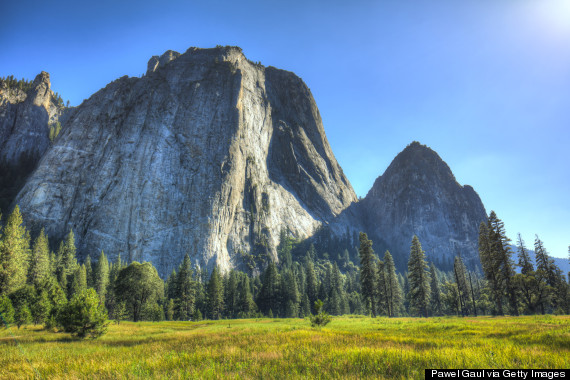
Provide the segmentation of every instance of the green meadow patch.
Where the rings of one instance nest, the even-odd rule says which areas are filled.
[[[423,378],[425,368],[570,368],[570,316],[489,317],[465,318],[450,317],[421,319],[415,318],[375,318],[347,316],[334,318],[325,328],[311,328],[309,319],[254,319],[187,322],[126,322],[110,325],[107,334],[95,340],[78,340],[65,333],[54,333],[32,326],[0,330],[0,379],[34,378],[36,370],[45,379],[148,379],[240,378],[247,379],[268,378],[273,379],[306,378]],[[16,335],[17,345],[11,335]]]

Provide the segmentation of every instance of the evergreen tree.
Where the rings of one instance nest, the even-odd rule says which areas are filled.
[[[503,315],[503,304],[502,297],[503,299],[502,288],[503,288],[501,278],[499,261],[493,252],[490,236],[491,232],[487,223],[481,222],[479,230],[479,254],[486,280],[487,279],[496,310],[496,314]]]
[[[287,318],[294,318],[298,317],[299,312],[300,298],[296,278],[290,270],[285,270],[282,276],[282,281],[280,281],[281,289],[281,295],[282,303],[284,307],[284,311],[283,316]]]
[[[17,307],[15,313],[15,322],[18,328],[19,329],[22,325],[26,325],[32,322],[32,315],[28,305],[25,301]]]
[[[42,290],[36,297],[35,302],[31,304],[31,311],[33,319],[34,324],[40,324],[45,322],[49,317],[52,307],[47,290]]]
[[[1,295],[3,296],[0,296],[0,322],[4,322],[1,324],[10,324],[14,322],[14,320],[15,312],[11,301],[9,297],[5,295]]]
[[[73,278],[73,276],[78,266],[76,255],[76,251],[74,235],[73,231],[71,229],[64,242],[61,242],[57,255],[58,256],[56,274],[61,287],[67,292],[68,298],[71,298],[71,285]]]
[[[410,289],[410,307],[414,310],[421,316],[428,317],[428,310],[430,302],[431,293],[429,272],[425,257],[425,253],[422,249],[421,244],[417,236],[414,235],[412,242],[410,256],[408,264],[408,277]]]
[[[457,286],[458,292],[459,304],[461,313],[465,316],[469,314],[470,302],[470,297],[469,290],[467,282],[466,273],[466,269],[464,264],[462,260],[459,256],[455,256],[454,261],[454,274]]]
[[[290,237],[289,238],[289,233],[288,229],[282,228],[280,234],[280,241],[277,249],[279,260],[283,268],[290,268],[292,264],[292,241]]]
[[[518,237],[517,251],[518,249],[518,265],[521,269],[521,273],[515,275],[515,283],[519,291],[524,309],[525,313],[534,314],[536,309],[538,299],[537,298],[541,292],[537,287],[536,274],[529,254],[523,240],[519,232]]]
[[[385,263],[379,259],[377,262],[377,267],[376,271],[377,275],[377,282],[376,297],[377,311],[379,315],[389,315],[388,298],[386,285],[385,272]]]
[[[514,265],[511,258],[510,241],[506,236],[504,224],[496,215],[494,211],[491,211],[488,222],[489,236],[491,251],[495,263],[498,267],[498,273],[500,280],[499,284],[501,291],[507,298],[509,305],[510,313],[514,315],[519,315],[518,310],[518,303],[515,284],[513,278],[515,274]]]
[[[28,271],[28,266],[30,255],[30,246],[29,235],[23,225],[22,217],[18,206],[16,205],[13,211],[10,215],[2,232],[0,243],[0,295],[9,294],[14,291],[23,286],[26,282]]]
[[[86,269],[86,273],[87,287],[92,288],[94,288],[94,276],[93,272],[92,261],[90,255],[88,255],[84,263]]]
[[[375,296],[377,280],[376,267],[374,261],[374,253],[372,249],[372,241],[368,239],[367,235],[365,233],[361,232],[359,236],[360,245],[359,249],[360,263],[361,292],[367,313],[372,315],[374,318],[376,315],[376,307]]]
[[[271,313],[279,315],[281,303],[280,280],[280,276],[274,263],[270,262],[263,275],[262,286],[258,298],[257,304],[260,310],[263,314],[268,315],[269,311],[273,311]]]
[[[73,279],[71,285],[71,296],[78,294],[82,292],[87,289],[87,283],[86,268],[84,264],[78,266],[74,274]]]
[[[107,330],[108,321],[107,318],[107,313],[103,306],[100,304],[99,299],[94,289],[86,289],[76,295],[67,303],[62,308],[58,314],[58,322],[64,329],[64,331],[68,332],[80,338],[90,337],[95,338],[104,334]]]
[[[175,306],[174,301],[171,297],[166,304],[166,319],[169,321],[173,321],[174,319],[174,314]]]
[[[518,264],[521,269],[521,272],[524,276],[534,272],[534,268],[528,252],[525,246],[524,240],[522,238],[520,232],[518,235],[518,242],[517,246],[518,252]]]
[[[176,277],[176,294],[177,314],[179,320],[189,320],[194,313],[195,301],[195,288],[192,276],[193,275],[189,256],[187,253],[184,258],[178,274]]]
[[[394,260],[393,260],[392,256],[389,251],[386,251],[384,257],[384,278],[386,285],[387,314],[390,317],[398,316],[401,308],[402,296],[402,292],[397,278]]]
[[[102,250],[93,272],[93,280],[94,288],[99,296],[100,302],[104,305],[106,300],[106,296],[109,284],[109,262]]]
[[[49,249],[49,245],[47,236],[43,228],[34,242],[31,252],[30,264],[28,274],[28,284],[34,285],[37,288],[50,274]]]
[[[224,305],[226,317],[231,318],[236,318],[237,314],[238,296],[238,284],[237,273],[235,270],[231,270],[226,279],[225,283],[226,285],[224,291]]]
[[[318,298],[318,285],[313,263],[311,259],[309,254],[306,261],[306,290],[305,292],[308,298],[309,304],[310,309],[313,313],[315,311],[311,307],[314,307],[314,303]]]
[[[432,315],[442,315],[442,303],[440,285],[435,266],[432,262],[430,266],[431,290],[431,309]]]
[[[207,289],[208,315],[212,319],[220,319],[222,315],[223,309],[223,301],[224,297],[222,280],[219,269],[216,265],[213,270],[208,282]]]
[[[255,312],[256,306],[251,292],[250,285],[249,277],[247,275],[243,275],[238,288],[238,316],[242,318],[246,318],[251,316]]]

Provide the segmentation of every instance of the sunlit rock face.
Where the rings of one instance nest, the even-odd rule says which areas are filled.
[[[447,164],[440,158],[438,154],[426,146],[413,142],[397,155],[383,175],[377,178],[373,186],[365,198],[357,206],[359,218],[365,230],[378,239],[375,243],[376,250],[381,256],[386,248],[393,254],[401,269],[404,269],[408,259],[413,235],[417,235],[428,258],[441,268],[450,269],[455,255],[460,255],[467,264],[472,267],[478,265],[478,230],[480,222],[486,220],[486,211],[477,193],[468,185],[460,186]]]
[[[295,74],[249,62],[239,48],[225,47],[212,49],[191,48],[184,55],[171,51],[149,61],[146,75],[141,78],[120,77],[82,103],[69,117],[53,145],[44,155],[38,167],[19,194],[17,200],[28,224],[34,228],[45,227],[51,239],[60,239],[73,228],[80,253],[97,257],[102,249],[112,259],[119,254],[127,260],[151,261],[164,276],[178,265],[187,252],[199,266],[257,270],[266,260],[275,259],[280,230],[287,229],[298,238],[309,237],[317,227],[330,221],[356,200],[355,194],[330,149],[316,104],[307,86]]]

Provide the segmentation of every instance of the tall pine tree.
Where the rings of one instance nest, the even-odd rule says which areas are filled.
[[[428,312],[431,294],[429,272],[425,257],[425,253],[422,248],[418,237],[414,235],[412,242],[410,256],[408,264],[408,275],[410,290],[410,307],[414,310],[421,316],[428,317]]]
[[[360,232],[359,238],[360,244],[359,248],[360,264],[360,270],[361,292],[367,313],[372,315],[374,318],[376,315],[376,302],[375,298],[377,282],[377,277],[374,253],[372,249],[372,241],[368,239],[366,233]]]

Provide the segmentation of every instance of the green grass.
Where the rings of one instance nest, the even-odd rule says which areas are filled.
[[[5,328],[0,331],[0,379],[33,378],[34,373],[26,357],[45,379],[104,379],[125,378],[130,379],[261,378],[423,378],[424,368],[570,368],[570,316],[447,318],[375,318],[346,316],[334,318],[325,328],[311,329],[309,320],[295,319],[264,319],[191,322],[146,322],[111,325],[107,334],[96,340],[75,340],[67,334],[48,332],[32,325],[21,329],[11,328],[25,353],[26,359]]]

